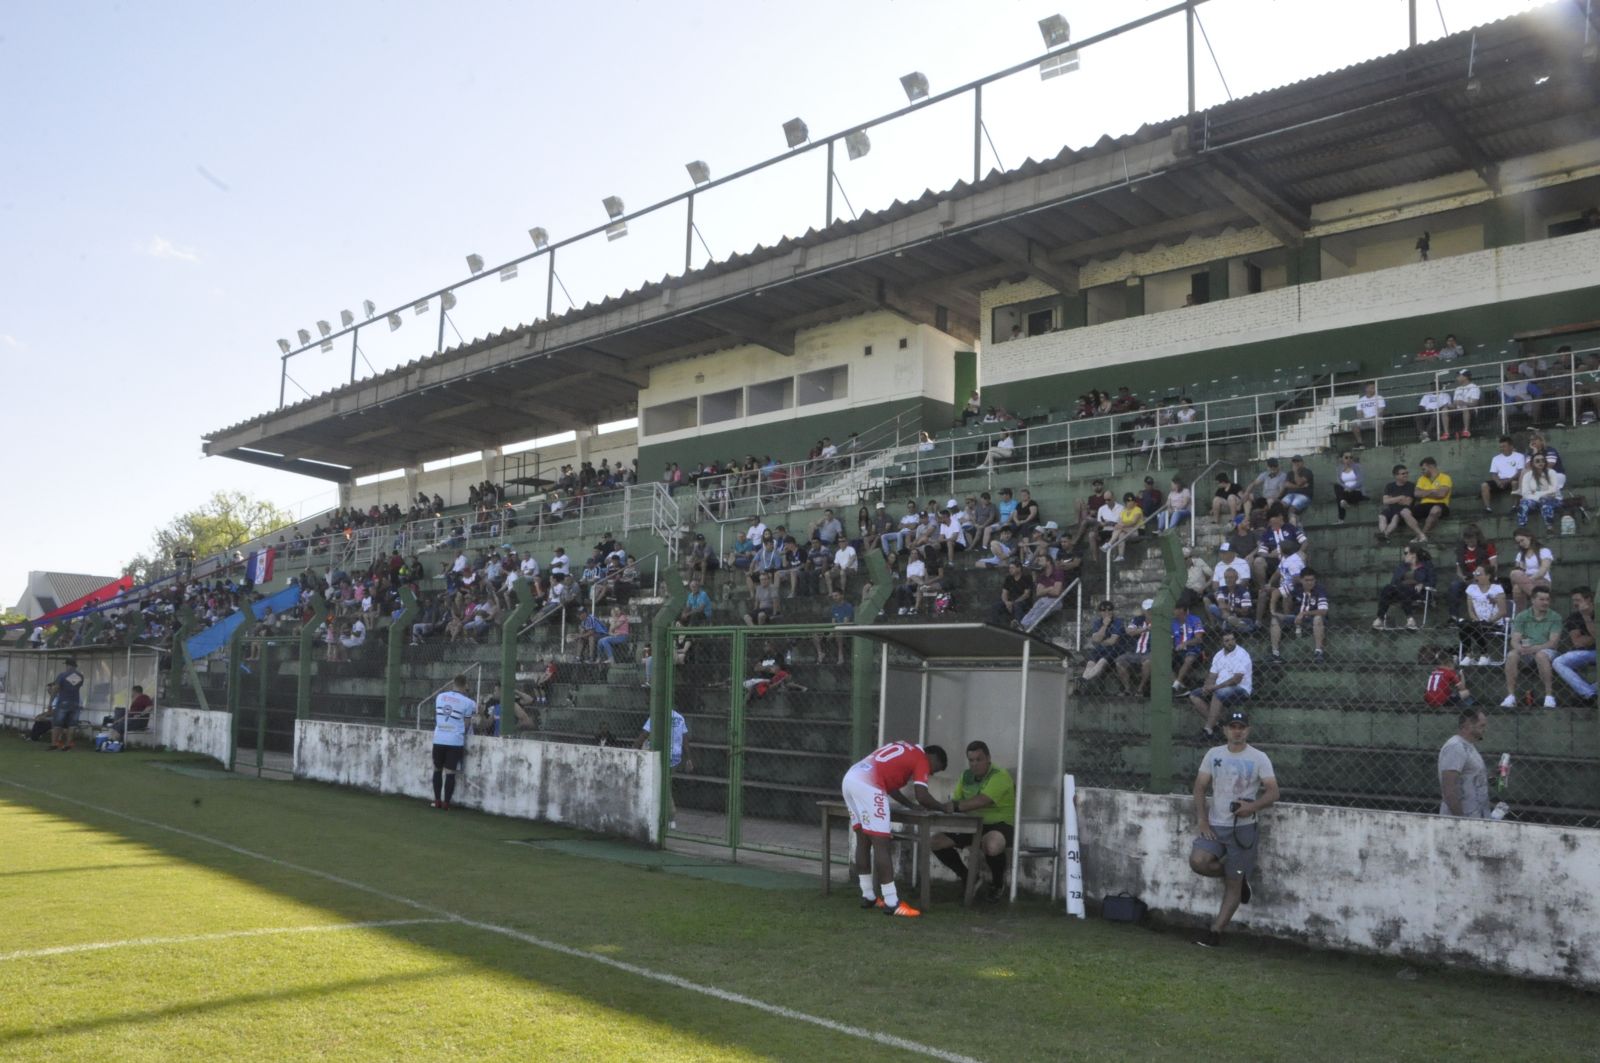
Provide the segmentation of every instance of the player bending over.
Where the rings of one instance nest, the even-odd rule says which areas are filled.
[[[894,742],[881,747],[849,769],[842,782],[842,792],[856,836],[854,866],[860,884],[863,909],[881,908],[888,916],[919,917],[921,912],[898,898],[892,866],[890,798],[907,807],[921,806],[932,811],[942,811],[944,806],[927,792],[928,776],[943,771],[949,762],[945,751],[937,745],[921,746],[904,742]],[[909,781],[914,786],[915,803],[901,792]],[[875,894],[874,881],[881,885],[881,900]]]

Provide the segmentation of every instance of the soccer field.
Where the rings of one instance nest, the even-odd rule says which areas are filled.
[[[189,756],[51,752],[0,734],[0,897],[8,914],[0,931],[0,1059],[795,1059],[1256,1059],[1596,1059],[1596,998],[1578,992],[1429,968],[1403,979],[1404,964],[1235,938],[1220,953],[1193,948],[1186,935],[1068,920],[1043,903],[965,911],[947,899],[921,920],[892,920],[858,910],[853,889],[824,899],[808,879],[768,872],[742,885],[635,850],[632,863],[613,859],[621,847],[550,827],[313,785],[228,776]]]

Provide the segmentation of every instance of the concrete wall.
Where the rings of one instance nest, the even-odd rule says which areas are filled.
[[[1307,805],[1280,804],[1263,816],[1258,896],[1235,917],[1235,926],[1323,947],[1414,958],[1600,987],[1600,831]],[[1141,898],[1162,918],[1197,922],[1215,915],[1219,898],[1218,883],[1192,874],[1186,862],[1194,833],[1190,798],[1087,788],[1081,791],[1080,823],[1087,895],[1096,900],[1125,890]]]
[[[659,759],[643,751],[473,736],[469,741],[464,774],[468,784],[458,787],[454,803],[492,813],[549,822],[654,843],[659,839]],[[431,732],[304,720],[295,723],[294,777],[431,800]]]
[[[231,717],[227,712],[162,706],[156,710],[153,730],[155,744],[174,751],[199,753],[215,759],[226,768],[231,768]],[[141,741],[136,735],[134,742]]]

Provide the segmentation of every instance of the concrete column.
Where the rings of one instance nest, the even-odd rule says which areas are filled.
[[[405,499],[402,508],[407,508],[415,499],[419,491],[420,466],[415,467],[405,467],[404,474]]]
[[[576,441],[576,455],[574,463],[575,468],[581,468],[582,463],[590,460],[591,442],[595,430],[591,427],[586,428],[580,428],[575,431]]]
[[[1126,317],[1141,317],[1145,312],[1145,291],[1142,278],[1132,277],[1125,283],[1126,309]]]
[[[480,451],[481,467],[480,473],[477,477],[478,481],[486,480],[497,482],[500,475],[500,464],[501,452],[500,448],[488,448]]]
[[[1308,237],[1299,249],[1290,249],[1288,256],[1288,284],[1293,285],[1321,281],[1321,253],[1320,238]]]
[[[340,483],[338,487],[338,508],[348,508],[351,504],[352,495],[354,487],[354,479]]]

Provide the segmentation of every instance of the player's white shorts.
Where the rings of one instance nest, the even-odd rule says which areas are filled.
[[[869,774],[852,768],[845,776],[842,785],[843,800],[851,816],[852,828],[869,835],[887,837],[891,835],[890,799],[885,791],[877,786]]]

